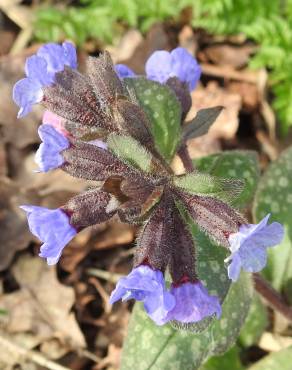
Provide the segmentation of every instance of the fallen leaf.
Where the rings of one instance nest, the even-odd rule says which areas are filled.
[[[121,223],[114,220],[107,229],[103,232],[97,235],[92,243],[93,243],[93,249],[98,250],[115,247],[121,245],[131,243],[134,239],[134,227],[130,225]]]
[[[255,46],[251,45],[233,46],[225,44],[220,44],[218,45],[212,45],[207,47],[201,52],[205,54],[208,61],[218,65],[231,66],[236,69],[240,69],[247,65],[251,54],[255,52]]]
[[[192,107],[188,115],[187,120],[191,120],[200,109],[209,108],[216,106],[222,106],[226,109],[223,109],[215,123],[211,127],[208,133],[209,136],[220,139],[232,139],[235,135],[237,131],[239,123],[238,115],[242,102],[240,94],[227,92],[223,89],[219,87],[215,81],[211,82],[204,88],[200,86],[193,91],[192,96]]]
[[[1,229],[0,238],[0,271],[6,269],[9,265],[16,252],[27,247],[28,244],[33,238],[27,227],[27,220],[23,211],[19,207],[20,204],[30,203],[33,198],[23,191],[12,181],[4,177],[0,179],[0,231]]]
[[[64,286],[57,280],[55,267],[49,267],[44,260],[26,255],[22,255],[13,266],[12,271],[21,288],[20,290],[0,296],[0,307],[8,311],[8,315],[0,318],[4,329],[8,334],[25,333],[34,333],[37,338],[42,342],[54,338],[59,340],[61,345],[66,349],[84,347],[85,345],[85,340],[76,321],[74,314],[71,310],[75,300],[75,296],[73,288]]]

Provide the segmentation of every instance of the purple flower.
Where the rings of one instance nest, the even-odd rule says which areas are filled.
[[[119,77],[122,78],[131,77],[135,77],[136,75],[129,67],[123,64],[119,64],[115,65],[115,70]]]
[[[257,272],[263,269],[267,261],[267,248],[278,245],[282,241],[284,234],[284,228],[280,223],[274,222],[269,225],[267,225],[270,214],[269,214],[258,224],[249,224],[241,225],[238,232],[230,235],[229,239],[231,254],[225,261],[227,262],[231,261],[228,267],[228,275],[231,280],[236,281],[239,276],[241,268],[249,272]]]
[[[218,319],[221,315],[221,306],[218,297],[210,295],[207,290],[202,284],[201,282],[197,282],[193,283],[189,282],[185,282],[178,286],[172,285],[171,288],[170,293],[175,297],[176,303],[173,309],[168,313],[167,318],[169,320],[176,320],[183,323],[188,323],[197,322],[209,316],[216,314]]]
[[[190,91],[194,89],[201,75],[201,67],[189,52],[183,48],[179,47],[170,52],[164,51],[157,51],[153,53],[147,61],[145,67],[147,78],[153,80],[157,81],[163,84],[171,77],[176,77],[182,82],[187,84]]]
[[[111,295],[110,302],[112,304],[120,299],[124,301],[131,299],[135,299],[139,301],[143,301],[146,312],[157,325],[162,325],[167,322],[166,317],[168,313],[175,305],[175,298],[168,292],[166,290],[164,278],[162,272],[158,270],[154,270],[146,265],[140,265],[132,270],[132,271],[126,278],[121,278]]]
[[[42,207],[27,205],[19,207],[28,213],[27,215],[30,231],[44,243],[41,247],[39,256],[47,259],[48,265],[52,265],[57,263],[61,255],[63,249],[66,245],[77,233],[76,229],[70,225],[69,218],[66,213],[59,209],[52,210]]]
[[[20,108],[18,114],[18,118],[22,117],[31,111],[32,105],[41,101],[43,97],[42,87],[52,84],[55,80],[55,73],[63,70],[65,65],[75,69],[77,66],[76,48],[70,42],[65,42],[61,45],[49,43],[41,47],[36,54],[30,57],[26,60],[25,71],[27,77],[19,81],[14,85],[13,92],[13,98],[15,102]]]
[[[64,162],[64,160],[60,152],[70,147],[70,143],[67,138],[57,131],[53,126],[47,124],[43,124],[39,127],[38,132],[40,137],[43,142],[40,144],[39,148],[36,153],[35,161],[38,165],[41,172],[47,172],[52,169],[60,167]]]
[[[194,57],[184,48],[178,47],[171,52],[163,51],[157,51],[152,54],[147,61],[145,67],[147,78],[158,82],[162,84],[166,83],[169,78],[173,77],[177,77],[181,82],[186,83],[190,91],[194,89],[201,75],[201,68]],[[136,77],[135,73],[128,67],[122,64],[117,64],[115,67],[116,72],[120,78],[131,77]]]

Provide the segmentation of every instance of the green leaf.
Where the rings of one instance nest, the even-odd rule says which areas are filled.
[[[233,179],[225,179],[221,177],[217,176],[213,176],[208,174],[196,172],[192,172],[185,175],[174,177],[174,184],[179,187],[190,193],[197,195],[207,195],[211,197],[215,197],[221,200],[230,201],[239,196],[242,191],[244,184],[241,180]]]
[[[239,207],[245,207],[252,200],[259,178],[259,166],[257,153],[253,151],[247,151],[235,150],[233,151],[228,151],[204,157],[194,161],[194,163],[199,170],[214,176],[232,179],[240,179],[244,181],[245,185],[243,190],[237,198],[233,201],[233,205]]]
[[[185,140],[198,137],[207,134],[208,131],[212,124],[214,123],[221,112],[223,108],[222,106],[218,106],[210,108],[204,109],[199,110],[194,118],[190,121],[185,123],[184,127],[183,128],[183,135]]]
[[[157,149],[168,162],[172,159],[176,151],[177,146],[181,139],[181,107],[174,93],[165,85],[160,84],[154,81],[147,80],[146,78],[141,77],[139,78],[129,78],[123,79],[130,90],[134,91],[139,103],[146,113],[151,123],[151,128],[155,143]]]
[[[113,151],[116,155],[124,161],[135,167],[143,170],[150,173],[152,161],[152,155],[134,139],[132,137],[128,136],[114,134],[110,134],[108,138],[107,142],[109,149]]]
[[[0,308],[0,315],[6,316],[6,314],[7,316],[9,312],[7,310]]]
[[[122,359],[121,370],[127,370],[131,369],[140,370],[169,370],[188,369],[193,370],[198,369],[202,362],[212,355],[217,355],[223,353],[231,347],[235,341],[248,312],[249,307],[252,296],[252,287],[250,275],[242,273],[239,280],[232,285],[223,306],[222,316],[220,320],[214,320],[213,324],[204,332],[199,334],[195,334],[175,329],[168,325],[160,327],[155,325],[147,316],[141,304],[135,304],[129,326],[127,337],[124,344]]]
[[[284,239],[280,245],[276,247],[268,249],[268,262],[267,266],[263,272],[266,278],[270,280],[275,288],[279,290],[288,288],[291,282],[292,276],[292,188],[292,146],[280,154],[279,158],[270,165],[261,179],[256,193],[253,210],[253,214],[256,222],[259,222],[266,214],[271,213],[270,221],[276,221],[282,223],[285,228],[285,235]]]
[[[246,320],[244,325],[241,330],[239,340],[240,344],[244,346],[244,347],[248,347],[257,344],[257,343],[264,331],[267,327],[269,322],[267,310],[257,295],[255,294]]]
[[[238,370],[244,370],[244,368],[240,361],[239,352],[239,350],[237,346],[235,346],[221,356],[214,356],[209,359],[203,366],[201,366],[199,370],[223,370],[227,369]]]
[[[292,347],[289,347],[289,348],[281,350],[278,352],[273,353],[265,357],[254,365],[250,367],[249,366],[249,370],[291,370],[292,356]]]

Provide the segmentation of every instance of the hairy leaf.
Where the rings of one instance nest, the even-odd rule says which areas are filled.
[[[206,195],[206,196],[218,198],[218,199],[230,202],[235,198],[235,199],[239,197],[243,189],[244,184],[241,180],[233,179],[225,179],[221,177],[198,172],[192,172],[185,175],[174,177],[174,183],[175,185],[192,194],[199,195]]]
[[[209,359],[206,363],[199,368],[199,370],[221,370],[225,369],[240,370],[244,370],[244,368],[240,361],[239,353],[239,349],[236,345],[228,351],[222,355],[220,356],[214,356]]]
[[[199,110],[194,118],[190,121],[185,123],[183,130],[183,134],[184,140],[188,140],[194,138],[207,134],[211,126],[216,120],[223,108],[222,106],[215,106],[217,107],[208,108]]]
[[[227,247],[229,247],[228,236],[230,234],[238,231],[238,225],[244,223],[245,223],[245,218],[233,208],[220,200],[215,198],[204,196],[190,195],[184,192],[177,192],[177,198],[192,217],[193,220],[199,228],[199,229],[205,233],[217,244]]]
[[[140,232],[140,235],[137,240],[137,250],[135,253],[135,266],[136,266],[142,263],[147,259],[152,267],[160,270],[164,270],[169,262],[171,249],[170,245],[173,241],[169,230],[173,221],[170,208],[165,195],[164,194],[159,204],[152,213],[150,218],[149,218]]]
[[[211,175],[231,179],[235,179],[244,181],[244,187],[239,197],[233,200],[233,205],[239,207],[245,207],[251,201],[255,191],[259,177],[260,171],[257,153],[253,151],[233,150],[235,151],[227,151],[198,159],[193,162],[199,170],[205,173],[209,173]]]
[[[142,77],[137,78],[128,78],[124,79],[126,85],[130,91],[134,91],[137,99],[139,103],[146,113],[151,123],[151,129],[157,149],[166,160],[170,161],[175,153],[178,144],[180,140],[181,126],[181,107],[175,95],[169,87],[147,79]]]
[[[137,168],[141,169],[146,172],[151,172],[153,163],[153,158],[149,151],[148,151],[142,146],[136,140],[129,136],[123,136],[111,134],[108,139],[107,143],[110,150],[111,150],[120,158],[124,161]]]
[[[257,343],[264,331],[267,327],[269,322],[268,317],[268,313],[266,308],[261,301],[258,296],[255,294],[245,323],[241,330],[239,338],[239,343],[244,346],[247,347],[258,344]]]
[[[61,152],[66,162],[62,165],[62,169],[71,175],[89,180],[101,181],[106,179],[111,176],[129,176],[135,170],[117,158],[114,154],[107,150],[100,148],[95,145],[82,142],[76,142],[71,147]]]
[[[70,216],[70,224],[76,227],[86,227],[100,223],[106,221],[111,218],[116,210],[118,203],[109,193],[96,189],[94,189],[78,195],[70,199],[63,208]]]
[[[274,248],[268,248],[269,257],[267,266],[264,271],[265,276],[271,281],[276,289],[288,289],[292,279],[292,224],[291,220],[292,208],[292,190],[291,186],[292,180],[292,146],[281,154],[279,158],[270,165],[261,179],[256,193],[253,210],[253,214],[256,222],[259,222],[266,214],[271,213],[271,221],[277,221],[283,224],[285,228],[285,235],[284,239],[280,245]]]

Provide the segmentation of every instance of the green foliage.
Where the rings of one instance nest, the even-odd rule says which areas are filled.
[[[195,17],[193,22],[194,26],[204,28],[216,34],[236,34],[242,32],[244,27],[256,23],[257,19],[260,17],[266,18],[275,13],[279,10],[279,0],[272,1],[252,0],[194,0],[193,2]]]
[[[277,352],[275,352],[265,357],[254,365],[250,367],[249,366],[249,370],[289,370],[291,369],[292,357],[292,347],[290,347]]]
[[[292,279],[292,226],[291,222],[292,206],[292,190],[291,186],[292,180],[292,146],[282,153],[280,157],[271,164],[261,179],[256,193],[253,211],[255,221],[259,222],[267,213],[271,213],[271,220],[281,222],[285,228],[285,235],[284,239],[280,245],[274,248],[269,248],[268,253],[269,253],[268,264],[264,271],[265,276],[271,281],[276,289],[289,289]]]
[[[197,27],[202,27],[216,34],[237,34],[242,33],[259,44],[259,49],[255,56],[251,61],[251,66],[255,68],[265,67],[271,69],[270,80],[275,97],[274,106],[282,123],[282,132],[286,133],[288,129],[292,124],[292,12],[292,7],[291,0],[282,1],[280,0],[266,1],[258,0],[199,0],[194,2],[195,14],[193,25]]]
[[[229,351],[220,356],[214,356],[208,360],[205,364],[200,367],[199,370],[223,370],[227,369],[238,370],[244,370],[244,368],[240,361],[239,354],[239,350],[237,346],[233,346]]]
[[[232,179],[243,180],[245,184],[244,188],[239,197],[233,200],[233,204],[238,207],[244,207],[251,201],[259,179],[259,167],[258,158],[256,152],[250,151],[242,151],[238,150],[236,151],[227,151],[209,156],[203,157],[194,161],[194,163],[199,170],[210,174],[214,176],[218,176],[223,178]]]
[[[181,136],[181,106],[173,92],[166,86],[153,81],[148,80],[145,78],[141,77],[136,79],[130,78],[124,80],[128,87],[128,88],[133,90],[140,105],[148,116],[151,123],[151,129],[157,149],[160,153],[167,161],[171,160],[175,153]]]
[[[114,134],[110,134],[108,138],[107,142],[109,149],[113,151],[116,155],[126,162],[133,166],[143,170],[149,173],[151,168],[152,157],[150,153],[139,144],[136,140],[129,136],[123,136]]]
[[[171,17],[177,17],[180,12],[191,1],[183,0],[154,0],[150,1],[136,0],[80,0],[81,6],[53,7],[43,7],[37,11],[35,26],[35,37],[39,40],[45,42],[59,41],[65,38],[71,39],[79,45],[82,45],[88,38],[95,38],[102,42],[112,42],[121,27],[122,24],[132,27],[139,27],[142,31],[146,31],[152,24],[160,20],[164,20]]]
[[[208,358],[213,355],[222,354],[232,346],[236,339],[247,314],[252,296],[252,285],[248,274],[242,273],[238,282],[232,285],[223,305],[223,310],[221,320],[214,320],[211,326],[205,332],[198,334],[191,334],[185,331],[175,330],[171,326],[167,325],[160,327],[154,324],[147,316],[140,303],[135,305],[129,326],[128,333],[123,350],[121,370],[126,370],[134,368],[138,370],[175,370],[179,369],[190,370],[198,369],[201,364]]]
[[[183,127],[183,137],[187,140],[201,136],[207,133],[212,124],[215,122],[218,116],[221,112],[224,106],[216,106],[214,107],[199,110],[194,118],[190,121],[185,123]]]
[[[255,294],[246,320],[244,325],[241,330],[239,338],[239,342],[242,346],[247,347],[257,344],[257,343],[264,331],[268,325],[268,315],[267,310],[257,295]]]
[[[231,202],[235,199],[239,197],[243,189],[244,185],[242,181],[235,179],[227,179],[217,176],[213,176],[208,174],[197,172],[193,172],[177,177],[175,177],[174,181],[175,185],[182,188],[186,191],[192,194],[199,195],[205,195],[229,202]]]

